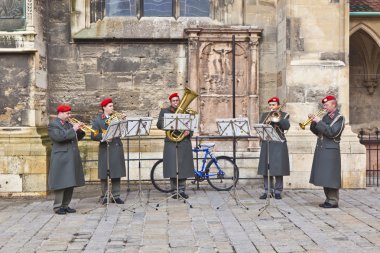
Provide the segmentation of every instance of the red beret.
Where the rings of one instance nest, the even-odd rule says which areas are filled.
[[[101,108],[102,107],[103,107],[109,104],[109,103],[113,103],[113,102],[111,98],[108,98],[104,100],[100,103]]]
[[[269,99],[268,102],[268,103],[273,102],[278,102],[276,103],[280,104],[280,101],[278,97],[273,97]]]
[[[335,96],[330,95],[326,96],[326,97],[322,99],[322,102],[323,104],[327,102],[332,100],[336,100],[336,98],[334,97]]]
[[[170,102],[173,97],[178,97],[179,99],[179,97],[178,93],[172,93],[169,97]]]
[[[62,104],[57,107],[57,111],[58,113],[61,112],[66,112],[71,111],[71,107],[70,106],[65,104]]]

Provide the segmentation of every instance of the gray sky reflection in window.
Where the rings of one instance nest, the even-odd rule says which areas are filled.
[[[136,0],[106,0],[106,7],[105,5],[106,11],[106,16],[136,16]]]
[[[197,17],[208,17],[209,15],[209,11],[210,7],[209,0],[180,0],[180,16]]]
[[[144,8],[144,16],[166,17],[168,17],[173,16],[173,12],[172,7],[173,1],[171,0],[146,0],[143,2]]]

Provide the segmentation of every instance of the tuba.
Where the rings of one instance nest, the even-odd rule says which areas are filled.
[[[194,110],[187,108],[189,105],[198,95],[197,93],[185,87],[185,93],[178,107],[175,112],[177,114],[189,114],[194,115],[198,113]],[[166,137],[170,140],[174,142],[178,142],[183,140],[185,138],[184,133],[184,131],[171,130],[167,130],[166,133]]]
[[[310,124],[311,124],[312,120],[313,119],[309,118],[308,119],[301,123],[299,123],[300,128],[304,130],[305,130],[305,127]],[[325,109],[321,109],[313,115],[315,115],[315,116],[319,117],[323,115],[323,114],[327,112],[327,110]]]

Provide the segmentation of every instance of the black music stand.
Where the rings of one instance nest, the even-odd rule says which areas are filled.
[[[110,176],[109,155],[109,142],[113,140],[113,139],[117,137],[121,137],[121,130],[123,126],[123,122],[117,121],[119,122],[113,122],[108,126],[107,130],[102,139],[101,142],[106,142],[107,144],[107,188],[105,196],[106,196],[107,200],[106,205],[105,220],[107,220],[108,209],[109,205],[110,197],[111,197],[114,203],[123,211],[127,210],[134,213],[134,211],[129,209],[120,207],[116,202],[115,199],[110,190]]]
[[[270,150],[269,145],[270,147],[270,142],[284,142],[271,125],[267,124],[256,124],[252,126],[256,131],[258,136],[262,142],[266,142],[267,153],[266,162],[268,186],[268,192],[266,200],[265,205],[259,209],[259,213],[258,216],[260,216],[267,207],[270,206],[271,201],[270,200],[272,196],[271,190],[270,179]],[[283,211],[279,209],[276,204],[274,204],[277,209],[282,212]]]
[[[145,136],[149,135],[152,122],[153,118],[149,117],[131,117],[121,122],[125,123],[121,129],[121,136],[124,137],[138,136],[138,150],[139,177],[138,181],[139,187],[138,193],[136,197],[139,200],[136,200],[133,204],[128,207],[131,207],[137,205],[144,207],[142,203],[142,195],[143,195],[141,183],[141,136]]]
[[[177,114],[165,113],[164,116],[164,130],[181,131],[193,131],[195,128],[196,123],[192,122],[197,120],[197,117],[195,115],[187,114]],[[157,211],[160,204],[160,203],[164,202],[169,199],[174,197],[175,195],[177,200],[183,200],[184,203],[188,204],[191,209],[193,207],[192,206],[190,202],[186,199],[181,196],[179,192],[179,175],[178,152],[178,142],[177,140],[175,149],[176,157],[176,191],[168,197],[161,201],[156,204],[156,209]]]
[[[216,121],[218,129],[220,136],[228,136],[233,137],[234,146],[236,142],[236,137],[247,137],[251,136],[250,131],[250,127],[248,118],[231,118],[227,119],[217,119]],[[235,201],[236,205],[248,210],[249,208],[242,203],[238,195],[236,188],[238,181],[234,172],[233,173],[233,184],[232,191],[233,192],[229,191],[229,197],[220,205],[215,209],[219,209],[222,205],[227,204],[231,196]],[[233,151],[233,161],[235,167],[236,165],[236,155]]]

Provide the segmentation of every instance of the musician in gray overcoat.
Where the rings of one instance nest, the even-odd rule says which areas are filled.
[[[290,129],[289,114],[280,110],[280,101],[278,97],[273,97],[268,100],[268,104],[270,111],[262,114],[260,120],[261,123],[271,125],[279,136],[284,142],[269,142],[269,177],[270,189],[274,192],[274,196],[277,200],[282,198],[281,194],[283,190],[283,176],[287,176],[290,175],[290,170],[288,149],[284,131]],[[267,141],[263,141],[261,144],[260,157],[258,171],[258,175],[263,175],[264,181],[264,188],[265,192],[260,196],[260,199],[266,199],[268,196],[268,176]],[[276,118],[272,118],[274,111],[281,117]],[[274,119],[279,120],[278,122],[273,122]],[[275,183],[273,182],[275,178]]]
[[[174,142],[167,137],[166,137],[164,142],[163,161],[163,178],[170,178],[172,192],[176,191],[176,169],[177,165],[176,158],[176,145],[178,145],[177,151],[178,159],[178,166],[179,172],[178,176],[179,180],[178,184],[179,188],[179,194],[184,198],[189,198],[185,191],[186,187],[186,178],[194,176],[194,168],[191,138],[192,133],[188,131],[184,131],[184,135],[185,137],[182,141]],[[157,124],[158,129],[164,130],[164,114],[169,113],[175,113],[180,101],[178,93],[174,93],[169,96],[170,106],[167,108],[162,108],[160,112]]]
[[[52,147],[49,172],[48,177],[48,186],[50,190],[54,190],[55,198],[53,206],[54,212],[61,215],[63,214],[76,212],[76,210],[69,207],[72,197],[74,187],[82,186],[85,184],[82,164],[78,147],[78,141],[82,139],[86,134],[79,128],[84,124],[80,123],[70,124],[68,121],[71,115],[71,107],[68,105],[61,105],[57,107],[57,118],[48,124],[48,134],[53,144]]]
[[[109,98],[104,100],[100,103],[103,113],[98,115],[93,121],[92,128],[97,132],[91,134],[91,139],[99,142],[98,163],[98,177],[101,182],[101,200],[103,204],[107,203],[107,198],[106,194],[108,186],[107,176],[108,174],[111,181],[112,188],[111,192],[113,197],[109,200],[118,204],[124,204],[124,201],[120,197],[120,193],[121,177],[126,177],[126,171],[124,153],[122,141],[118,136],[109,141],[102,141],[103,137],[107,130],[110,122],[108,120],[111,116],[114,110],[113,107],[113,100]],[[107,145],[108,147],[108,157],[107,154]],[[108,164],[109,166],[109,174],[108,171]]]
[[[326,198],[324,203],[323,203],[318,206],[325,208],[337,208],[339,200],[339,189],[341,186],[341,169],[340,146],[340,140],[344,127],[345,120],[344,117],[337,108],[337,99],[333,96],[329,95],[322,99],[323,106],[327,113],[321,118],[313,114],[308,114],[312,121],[310,129],[314,134],[318,136],[314,156],[310,179],[310,183],[324,188]]]

